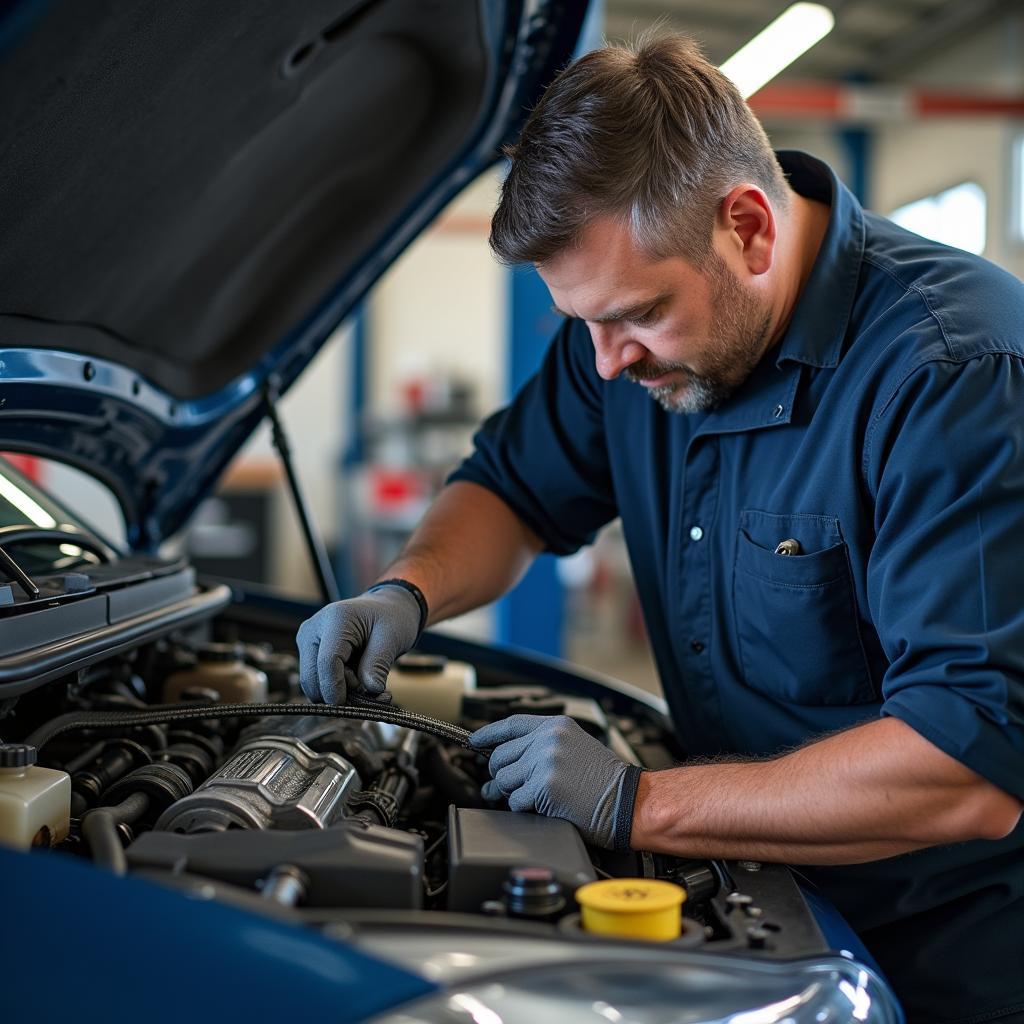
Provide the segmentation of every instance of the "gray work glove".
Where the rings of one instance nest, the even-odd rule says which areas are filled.
[[[314,703],[345,704],[350,693],[357,692],[376,698],[385,690],[388,674],[397,658],[415,645],[420,635],[421,607],[413,594],[399,586],[386,585],[356,597],[327,605],[300,626],[297,636],[300,664],[300,684],[307,698]]]
[[[567,716],[541,716],[517,714],[479,729],[469,737],[470,746],[484,750],[493,748],[488,764],[492,778],[482,789],[485,799],[495,800],[504,795],[512,811],[533,811],[547,816],[564,818],[576,826],[587,841],[607,849],[628,849],[640,769],[624,762]]]

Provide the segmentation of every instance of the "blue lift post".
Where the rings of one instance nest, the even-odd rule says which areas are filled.
[[[542,555],[535,562],[519,585],[497,604],[496,638],[499,643],[525,648],[556,657],[562,656],[565,609],[564,587],[558,577],[556,559],[549,555]],[[546,287],[533,268],[523,268],[509,270],[508,394],[512,396],[537,368],[558,325],[558,317],[551,312],[551,299]],[[576,52],[577,56],[601,45],[604,21],[604,0],[591,0],[587,16]]]
[[[871,129],[863,126],[845,125],[838,128],[836,135],[847,161],[848,171],[848,179],[846,183],[863,207],[869,208],[871,200],[871,167],[873,135]],[[852,85],[861,85],[870,83],[870,78],[860,75],[853,75],[846,80]]]
[[[496,604],[496,638],[499,643],[521,647],[558,657],[562,655],[562,639],[565,610],[564,589],[557,575],[557,561],[552,555],[542,555],[534,563],[518,586]],[[509,393],[513,394],[535,371],[558,325],[559,319],[551,310],[551,299],[545,284],[533,269],[524,267],[510,270],[510,322],[508,356]]]
[[[847,184],[860,203],[867,209],[870,204],[870,169],[872,136],[868,129],[857,127],[847,127],[839,130],[838,137],[846,156],[849,170]]]

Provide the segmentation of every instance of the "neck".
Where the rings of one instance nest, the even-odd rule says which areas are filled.
[[[776,251],[780,285],[780,298],[776,308],[775,325],[772,335],[772,347],[779,342],[787,330],[794,311],[812,270],[828,225],[830,210],[828,205],[802,196],[793,192],[790,205],[783,219]]]

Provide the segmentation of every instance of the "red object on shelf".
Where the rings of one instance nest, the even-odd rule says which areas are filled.
[[[406,469],[393,469],[382,467],[372,467],[369,472],[369,492],[372,503],[376,510],[384,512],[392,512],[411,502],[418,501],[424,497],[426,493],[423,480],[417,471]]]
[[[410,414],[422,413],[426,409],[428,389],[427,382],[421,378],[412,378],[404,383],[402,387],[402,398],[405,411]]]

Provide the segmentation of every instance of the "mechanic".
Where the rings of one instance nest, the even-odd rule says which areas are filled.
[[[539,370],[509,405],[482,425],[473,455],[455,472],[399,558],[365,595],[322,608],[299,632],[303,689],[311,699],[342,703],[349,687],[380,694],[394,659],[414,645],[423,626],[489,602],[513,586],[538,552],[572,553],[620,515],[657,664],[681,744],[695,759],[673,769],[647,773],[626,765],[566,717],[515,716],[474,733],[474,745],[492,750],[488,796],[506,796],[511,808],[566,818],[592,843],[700,858],[739,858],[796,864],[852,922],[904,1001],[911,1022],[1024,1021],[1024,828],[1018,827],[1024,794],[1024,529],[1024,285],[985,261],[913,235],[864,210],[825,164],[801,152],[772,152],[763,130],[733,86],[682,36],[589,52],[556,78],[515,145],[490,241],[502,262],[535,264],[565,320]]]

